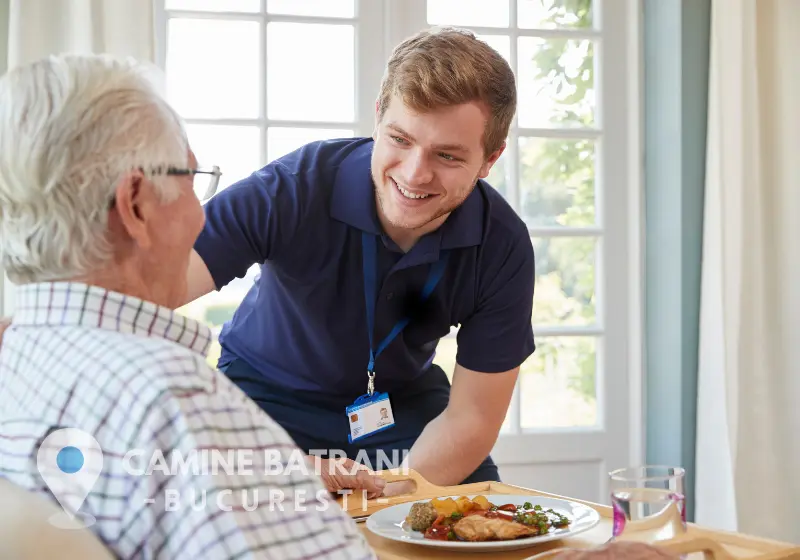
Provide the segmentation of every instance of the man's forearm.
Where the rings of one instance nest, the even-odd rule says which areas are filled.
[[[479,415],[457,419],[446,410],[442,414],[428,424],[410,451],[407,460],[408,467],[417,471],[427,480],[436,485],[458,485],[473,472],[490,453],[498,434],[493,430],[487,430]]]

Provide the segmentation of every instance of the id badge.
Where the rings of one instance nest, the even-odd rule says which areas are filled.
[[[353,405],[346,407],[346,411],[350,428],[348,439],[350,443],[381,431],[391,428],[395,425],[390,401],[387,393],[375,393],[371,396],[363,395],[356,400]]]

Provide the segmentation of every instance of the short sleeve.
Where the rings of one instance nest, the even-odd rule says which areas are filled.
[[[535,350],[532,326],[532,311],[535,277],[535,262],[533,248],[527,230],[519,232],[505,251],[494,251],[487,258],[487,266],[482,267],[476,312],[460,325],[458,336],[457,364],[470,370],[487,373],[499,373],[519,367]]]
[[[218,290],[237,277],[242,278],[251,266],[275,258],[294,235],[302,219],[302,193],[297,176],[279,162],[274,162],[255,173],[223,190],[205,204],[205,225],[194,246],[210,272]]]

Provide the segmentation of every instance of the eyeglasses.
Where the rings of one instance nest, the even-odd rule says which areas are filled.
[[[149,175],[161,175],[182,176],[193,175],[193,180],[194,192],[200,201],[204,202],[213,197],[217,190],[219,184],[219,180],[222,174],[218,166],[214,166],[209,169],[205,168],[190,169],[186,168],[154,168],[149,171]],[[110,202],[109,208],[113,208],[116,203],[116,197],[114,194]],[[148,172],[140,168],[143,173]]]
[[[194,190],[199,199],[204,202],[210,199],[216,192],[219,184],[219,180],[222,174],[218,165],[211,168],[186,169],[168,168],[162,173],[166,175],[181,176],[194,175]]]

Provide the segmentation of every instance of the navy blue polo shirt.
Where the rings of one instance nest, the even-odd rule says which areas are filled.
[[[534,350],[531,316],[535,269],[533,250],[527,227],[497,191],[482,181],[439,229],[422,237],[405,255],[382,231],[377,215],[370,164],[373,142],[371,137],[313,142],[273,162],[219,193],[205,205],[206,224],[194,247],[207,265],[218,290],[237,277],[243,277],[253,264],[260,263],[260,273],[230,322],[224,325],[219,339],[222,347],[221,367],[238,358],[245,361],[269,383],[294,391],[309,391],[351,399],[366,392],[369,352],[362,257],[362,231],[377,236],[377,280],[374,341],[381,341],[400,319],[410,314],[411,322],[375,360],[377,391],[402,392],[430,367],[438,340],[459,324],[457,362],[468,369],[490,373],[517,368]],[[432,265],[446,249],[450,254],[445,272],[432,295],[420,306],[419,297]]]

